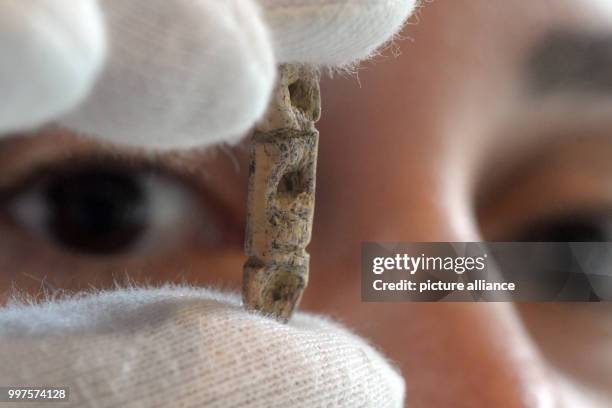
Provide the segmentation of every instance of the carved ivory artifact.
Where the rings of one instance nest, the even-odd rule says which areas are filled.
[[[320,117],[319,73],[312,67],[299,65],[282,65],[279,70],[278,86],[266,117],[257,127],[253,136],[249,173],[248,204],[245,247],[245,252],[249,257],[244,266],[243,299],[245,306],[287,322],[298,305],[308,281],[309,267],[309,255],[305,249],[311,238],[315,199],[315,184],[318,141],[318,132],[315,128],[315,123]]]

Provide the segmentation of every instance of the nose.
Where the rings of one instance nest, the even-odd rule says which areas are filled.
[[[512,306],[507,304],[486,304],[447,303],[435,304],[376,305],[368,308],[369,316],[369,335],[375,339],[383,326],[391,325],[395,329],[384,337],[383,350],[394,350],[392,358],[399,364],[406,381],[407,407],[504,407],[510,408],[559,406],[555,398],[554,388],[545,364],[517,318]]]
[[[510,303],[363,303],[360,297],[360,246],[363,241],[421,242],[426,241],[470,241],[478,239],[478,225],[470,214],[469,203],[453,190],[446,188],[444,182],[449,176],[435,159],[440,147],[436,142],[421,136],[412,138],[403,133],[426,132],[412,124],[398,125],[392,103],[386,106],[391,112],[381,112],[362,89],[348,87],[327,96],[328,112],[334,112],[333,119],[321,122],[321,143],[316,222],[311,250],[313,262],[311,285],[304,301],[305,307],[338,316],[361,334],[375,342],[400,368],[406,381],[406,407],[493,407],[510,408],[558,406],[553,377],[526,329],[514,305]],[[346,110],[340,105],[349,100],[353,101]],[[328,140],[342,134],[342,142]],[[309,298],[309,293],[317,293],[317,299]]]
[[[558,400],[555,379],[525,327],[513,303],[363,303],[360,297],[360,242],[380,235],[382,241],[388,240],[392,232],[387,227],[373,232],[353,232],[352,237],[338,233],[339,244],[313,249],[314,268],[310,292],[328,294],[305,306],[338,316],[344,322],[375,343],[400,369],[406,381],[406,407],[494,407],[504,408],[553,407],[562,406]],[[389,225],[420,230],[427,227],[417,225],[416,217],[411,223],[399,221],[399,214],[388,214],[370,218],[377,225]],[[441,215],[436,221],[427,222],[428,226],[440,225],[439,236],[441,241],[449,240],[447,224]],[[369,218],[357,216],[353,224],[359,224],[362,217]],[[334,271],[327,276],[320,271]],[[397,237],[401,240],[408,240],[409,236]],[[345,229],[339,224],[335,224],[338,230]],[[429,229],[433,237],[437,233]],[[322,241],[315,239],[314,245]],[[393,223],[387,216],[395,219]]]

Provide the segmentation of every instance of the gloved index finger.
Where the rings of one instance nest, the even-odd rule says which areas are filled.
[[[342,65],[366,58],[398,32],[407,18],[416,6],[416,0],[258,0],[262,7],[265,19],[270,29],[277,59],[281,62],[301,62],[319,65]]]

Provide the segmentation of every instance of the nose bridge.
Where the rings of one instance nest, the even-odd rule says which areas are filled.
[[[407,407],[497,407],[501,408],[556,407],[554,380],[546,363],[522,322],[514,304],[510,303],[419,303],[385,304],[378,310],[372,308],[372,318],[380,320],[382,315],[386,319],[405,322],[405,326],[393,341],[398,343],[387,349],[404,350],[398,355],[407,384]],[[405,241],[477,241],[482,240],[477,219],[473,210],[473,193],[467,176],[469,172],[462,172],[461,163],[448,160],[444,164],[432,165],[427,181],[413,186],[415,195],[403,198],[410,201],[410,211],[389,211],[387,222],[393,229],[378,232],[388,240],[401,235]],[[399,231],[401,225],[409,226],[408,230]]]
[[[389,357],[399,365],[406,381],[407,407],[494,407],[498,408],[555,407],[555,387],[546,363],[525,328],[512,303],[393,303],[367,304],[357,300],[341,315],[350,317],[346,321],[385,350],[390,350]],[[381,241],[470,241],[479,239],[477,221],[471,214],[469,193],[458,184],[456,189],[432,186],[428,181],[424,181],[410,193],[396,191],[391,203],[357,203],[357,196],[351,208],[364,211],[361,218],[353,213],[354,234],[343,236],[342,246],[358,250],[360,242],[366,238]],[[359,259],[358,252],[349,258]],[[384,211],[373,209],[384,205]],[[372,213],[377,215],[374,223]],[[356,263],[352,269],[359,270]]]
[[[419,115],[409,113],[413,106],[398,100],[382,109],[369,102],[367,93],[355,97],[350,109],[339,109],[332,120],[323,120],[320,127],[322,132],[315,235],[311,248],[315,265],[311,288],[331,295],[311,302],[319,311],[332,310],[342,317],[343,321],[374,342],[399,366],[406,381],[407,407],[490,407],[511,408],[556,406],[553,380],[544,361],[511,303],[363,303],[359,296],[360,244],[364,241],[397,242],[476,241],[481,239],[474,207],[471,179],[476,162],[464,151],[477,148],[468,137],[473,129],[470,122],[452,130],[466,150],[456,150],[447,143],[439,112],[432,108]],[[333,104],[344,103],[329,92],[327,101]],[[333,279],[330,270],[343,271],[342,280]],[[336,134],[345,139],[343,143],[329,143]],[[382,82],[372,85],[369,89],[385,87]]]
[[[511,408],[556,406],[553,384],[546,364],[518,316],[512,303],[391,303],[369,304],[356,300],[349,305],[326,305],[340,313],[347,322],[388,352],[390,358],[399,365],[406,381],[407,407],[490,407]],[[461,172],[460,163],[442,165],[441,161],[421,160],[404,142],[402,155],[395,151],[367,167],[349,166],[351,173],[338,176],[339,170],[333,175],[345,183],[334,183],[334,188],[328,187],[329,179],[322,178],[323,190],[322,200],[332,200],[337,208],[350,208],[351,212],[334,212],[334,230],[321,231],[328,226],[319,225],[319,236],[334,237],[327,242],[337,246],[337,255],[352,251],[342,265],[325,265],[325,269],[335,267],[359,270],[359,248],[362,241],[422,242],[427,241],[475,241],[480,239],[477,220],[473,214],[470,187]],[[315,239],[313,253],[328,253],[331,248],[319,249]],[[352,292],[359,293],[359,282],[355,281]],[[322,212],[333,206],[320,205]],[[335,163],[346,158],[336,157]],[[373,159],[363,156],[362,161]],[[357,260],[352,265],[348,259]]]

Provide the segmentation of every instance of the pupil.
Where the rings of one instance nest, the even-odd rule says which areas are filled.
[[[601,242],[608,241],[610,237],[605,223],[600,220],[582,217],[583,218],[553,220],[533,225],[523,231],[520,235],[518,241],[527,242]]]
[[[67,248],[81,252],[100,254],[111,254],[127,250],[136,243],[145,229],[148,215],[147,210],[146,193],[137,178],[126,172],[96,169],[84,169],[80,171],[55,177],[43,191],[43,198],[48,209],[47,227],[54,238]]]

